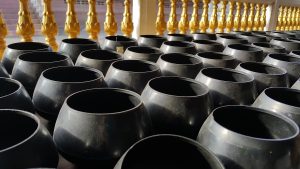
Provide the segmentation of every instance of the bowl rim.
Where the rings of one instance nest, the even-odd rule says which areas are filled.
[[[51,51],[51,47],[45,43],[39,42],[18,42],[14,43],[7,45],[7,49],[9,49],[17,51],[44,51],[42,50],[49,49],[47,50]],[[19,44],[26,44],[24,43],[29,43],[43,45],[44,47],[45,48],[35,49],[31,49],[27,50],[21,49],[12,48],[11,46]]]
[[[104,49],[87,49],[89,50],[85,50],[80,53],[76,61],[76,64],[78,59],[78,58],[83,57],[84,59],[91,60],[95,62],[99,61],[104,62],[109,62],[113,61],[122,60],[123,58],[123,56],[119,53],[115,51]],[[95,59],[90,58],[83,55],[84,54],[89,52],[93,52],[91,51],[103,51],[111,53],[116,54],[117,58],[105,60]]]
[[[157,63],[151,62],[152,61],[142,60],[135,59],[131,59],[129,60],[118,60],[112,63],[108,70],[107,73],[109,70],[109,69],[114,68],[112,69],[124,72],[128,72],[134,74],[138,74],[153,73],[159,71],[160,71],[160,69]],[[142,62],[155,67],[155,69],[154,70],[144,71],[129,71],[121,69],[116,68],[114,65],[115,64],[119,62]]]
[[[15,90],[15,91],[5,95],[1,96],[0,95],[0,99],[2,99],[12,95],[18,92],[22,89],[23,85],[21,84],[22,83],[14,79],[5,77],[0,77],[0,80],[2,80],[6,82],[13,83],[18,85],[18,89]]]
[[[220,60],[233,61],[236,59],[231,55],[224,54],[223,52],[215,52],[211,51],[207,51],[205,52],[199,52],[194,56],[197,56],[201,58],[201,59],[204,58],[202,59],[216,60]],[[209,58],[201,56],[201,54],[206,54],[207,53],[211,53],[219,55],[226,56],[226,58],[224,59],[219,59]]]
[[[288,106],[293,108],[296,109],[300,109],[300,106],[298,107],[290,104],[284,103],[280,101],[277,101],[279,100],[273,98],[268,95],[267,95],[265,91],[268,90],[278,89],[287,90],[299,93],[300,96],[300,90],[292,88],[284,87],[269,87],[265,89],[262,93],[263,94],[268,98],[276,102],[281,104],[288,105]],[[292,114],[294,114],[293,112]]]
[[[64,38],[66,39],[62,39],[61,44],[75,45],[86,46],[94,45],[98,45],[98,42],[95,41],[91,39],[85,38]],[[79,43],[73,44],[75,43],[65,42],[69,40],[85,40],[90,42],[92,42],[88,44],[86,43]]]
[[[256,73],[257,74],[262,74],[272,76],[276,76],[287,75],[287,71],[286,70],[279,67],[277,67],[273,65],[267,63],[259,62],[247,61],[249,62],[244,62],[240,63],[237,67],[238,69],[238,67],[243,69],[244,70]],[[266,67],[270,67],[274,69],[276,69],[282,72],[280,73],[263,73],[247,69],[242,66],[246,64],[250,64],[261,65]]]
[[[181,66],[188,66],[199,65],[203,64],[203,63],[200,58],[196,57],[197,56],[187,53],[182,53],[176,52],[178,53],[165,53],[159,56],[157,63],[161,60],[162,62],[167,63],[172,65]],[[195,63],[188,63],[184,64],[169,62],[162,58],[163,57],[169,56],[170,55],[183,55],[181,56],[192,58],[197,60],[199,62]]]
[[[159,48],[150,46],[132,46],[128,47],[126,50],[125,49],[124,56],[126,51],[128,52],[137,54],[142,55],[150,55],[159,54],[163,54],[163,53]],[[132,49],[136,49],[137,48],[146,48],[154,50],[154,52],[150,53],[145,53],[132,51]]]
[[[246,52],[252,53],[259,52],[263,52],[263,50],[261,49],[248,44],[242,44],[239,43],[235,44],[230,44],[226,46],[227,49]],[[254,50],[244,50],[236,48],[235,46],[241,46],[248,47],[252,49]],[[225,48],[224,51],[226,50]]]
[[[30,52],[27,52],[22,54],[18,56],[17,60],[19,60],[23,62],[31,63],[36,64],[49,64],[63,62],[68,60],[71,61],[71,58],[65,54],[61,53],[61,52],[45,51],[34,51]],[[47,53],[55,55],[62,57],[64,57],[64,58],[60,60],[45,62],[47,61],[42,62],[44,61],[35,62],[33,61],[23,60],[22,57],[32,54],[33,53],[41,53],[39,54]]]

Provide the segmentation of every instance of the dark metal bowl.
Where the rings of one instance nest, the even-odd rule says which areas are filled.
[[[250,43],[265,42],[267,42],[267,38],[266,37],[257,35],[249,34],[241,33],[243,34],[240,34],[237,36],[243,39],[245,39]]]
[[[7,78],[0,78],[0,109],[17,109],[27,111],[33,113],[35,112],[31,99],[29,95],[23,86],[19,81]]]
[[[264,54],[262,50],[258,48],[254,47],[250,45],[240,44],[230,44],[232,45],[228,45],[223,52],[224,54],[231,55],[239,62],[249,62],[247,61],[261,62],[264,58]]]
[[[75,63],[80,53],[86,50],[95,49],[99,49],[100,47],[100,45],[95,41],[89,39],[77,38],[73,38],[69,39],[63,39],[61,43],[58,51],[65,54],[71,58],[73,62],[74,63]]]
[[[190,139],[183,137],[175,135],[168,135],[165,134],[161,135],[157,135],[148,137],[136,143],[123,154],[119,161],[116,165],[114,169],[163,169],[167,168],[178,169],[191,169],[195,168],[216,169],[225,169],[222,164],[215,155],[194,141]]]
[[[236,62],[234,57],[230,55],[228,55],[218,52],[199,52],[201,53],[197,53],[196,56],[199,57],[203,64],[203,66],[204,68],[209,67],[218,67],[231,68],[235,68],[236,66]]]
[[[110,88],[108,89],[92,89],[80,91],[69,96],[65,101],[61,109],[55,125],[53,138],[59,152],[67,159],[75,163],[98,163],[117,160],[127,149],[137,141],[149,135],[151,131],[151,121],[138,94],[127,90]]]
[[[216,68],[210,67],[212,68],[206,68],[202,69],[198,75],[197,74],[196,80],[205,84],[210,90],[210,94],[214,103],[214,107],[217,107],[225,105],[249,105],[253,103],[257,95],[254,81],[254,77],[243,72],[231,69],[225,68]]]
[[[75,65],[78,66],[84,66],[94,68],[100,70],[105,76],[107,72],[107,71],[112,63],[119,60],[121,60],[124,58],[118,53],[113,51],[107,50],[97,49],[93,49],[91,50],[83,51],[79,56],[77,60]]]
[[[215,41],[209,40],[196,40],[192,41],[192,42],[195,46],[198,52],[212,51],[213,52],[222,52],[224,50],[224,46],[221,44]]]
[[[240,64],[239,64],[236,69],[237,70],[253,75],[253,76],[255,80],[257,92],[260,93],[265,89],[269,87],[289,87],[289,83],[287,71],[269,64],[256,62],[245,62]]]
[[[287,32],[274,31],[270,33],[270,35],[279,37],[284,39],[294,37],[296,36],[289,34],[285,33]]]
[[[56,118],[66,97],[70,96],[69,95],[78,91],[91,88],[104,87],[106,86],[103,74],[99,70],[91,68],[83,67],[74,67],[67,66],[63,67],[57,67],[48,69],[43,72],[42,73],[35,88],[32,100],[35,107],[40,115],[47,119],[54,122]]]
[[[284,48],[280,46],[270,44],[272,43],[264,42],[260,42],[258,43],[253,43],[252,46],[253,46],[262,50],[263,50],[264,54],[264,57],[271,53],[286,53],[286,52],[285,48]]]
[[[193,78],[194,79],[202,68],[203,66],[201,60],[193,55],[184,53],[167,53],[169,54],[165,54],[161,55],[157,62],[157,63],[161,70],[163,76],[180,76],[184,77]]]
[[[299,128],[294,122],[286,117],[276,114],[266,110],[245,106],[225,106],[214,110],[205,122],[200,130],[197,140],[201,145],[207,148],[217,155],[226,168],[237,169],[285,169],[298,168],[297,163],[299,155],[297,151],[296,143],[299,141]]]
[[[9,78],[10,76],[5,68],[1,62],[0,63],[0,77],[4,77]]]
[[[294,50],[289,53],[289,54],[300,58],[300,50]]]
[[[2,59],[2,63],[3,65],[6,69],[9,74],[11,74],[13,67],[18,56],[25,53],[35,51],[51,51],[51,47],[43,43],[35,42],[19,42],[17,43],[13,43],[8,45],[5,51],[4,55]]]
[[[196,54],[197,52],[195,45],[193,43],[184,41],[167,41],[162,44],[161,48],[160,48],[163,53],[183,53]]]
[[[148,46],[153,47],[160,48],[163,42],[167,41],[167,38],[161,36],[155,35],[140,35],[140,37],[138,39],[138,45],[141,46]]]
[[[15,63],[14,68],[13,68],[11,77],[21,82],[22,83],[29,94],[31,97],[33,94],[33,92],[39,77],[41,73],[45,70],[49,68],[60,66],[73,66],[73,63],[71,59],[67,56],[59,53],[53,52],[44,52],[36,51],[34,52],[26,53],[19,56]]]
[[[0,140],[0,168],[7,169],[21,169],[35,167],[56,167],[58,163],[58,154],[57,152],[51,136],[45,127],[41,123],[38,117],[30,113],[23,111],[19,110],[7,109],[0,109],[0,132],[2,136]]]
[[[210,33],[193,33],[192,35],[194,40],[216,40],[217,38],[216,34]]]
[[[154,133],[159,134],[175,134],[180,135],[194,139],[196,138],[199,130],[205,120],[208,116],[211,110],[211,102],[209,96],[209,89],[203,84],[192,79],[174,76],[172,77],[161,77],[155,78],[149,81],[143,92],[141,96],[142,100],[145,105],[146,109],[150,115],[153,126]]]
[[[125,36],[118,35],[116,36],[109,36],[105,37],[103,48],[103,49],[115,51],[122,51],[124,52],[128,47],[133,46],[137,46],[138,44],[136,40]]]
[[[222,44],[224,45],[222,46],[227,46],[231,44],[248,44],[248,41],[244,39],[236,37],[237,36],[231,35],[221,35],[217,37],[217,42],[221,43]]]
[[[142,46],[134,46],[127,48],[124,54],[124,59],[127,60],[148,60],[146,61],[156,62],[158,60],[159,56],[163,54],[163,52],[161,52],[159,48],[150,47]]]
[[[147,61],[141,60],[124,60],[120,61],[117,61],[112,64],[109,69],[106,75],[105,80],[107,83],[108,87],[119,88],[127,89],[138,93],[141,94],[146,85],[150,79],[161,76],[161,72],[159,68],[155,63]]]
[[[176,34],[167,34],[167,40],[170,41],[192,41],[193,39],[193,37],[189,35],[183,34],[178,34],[174,33]]]
[[[265,35],[267,34],[266,31],[251,31],[252,34]]]
[[[300,41],[299,43],[294,41],[284,39],[280,39],[276,38],[278,39],[272,39],[270,42],[271,44],[283,47],[289,52],[293,50],[300,50]]]
[[[238,36],[239,35],[243,34],[246,35],[252,35],[252,33],[251,32],[239,31],[231,31],[230,33]]]

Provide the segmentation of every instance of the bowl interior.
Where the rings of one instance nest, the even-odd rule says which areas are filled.
[[[193,42],[197,44],[211,44],[216,45],[219,44],[213,41],[205,40],[194,40]]]
[[[208,77],[219,80],[227,81],[232,82],[238,82],[242,83],[251,81],[252,79],[248,76],[245,74],[243,74],[233,70],[220,68],[207,68],[202,70],[202,74],[203,74]]]
[[[240,106],[227,106],[215,110],[213,113],[214,120],[219,124],[227,129],[240,134],[252,137],[263,139],[285,139],[294,136],[297,132],[297,128],[286,120],[278,116],[271,114],[265,112],[265,110],[255,108]]]
[[[152,80],[149,82],[149,86],[156,91],[166,94],[170,95],[181,96],[197,96],[202,95],[208,92],[208,91],[207,87],[191,80],[185,79],[187,78],[173,77],[159,77],[161,78],[156,78]]]
[[[95,44],[96,44],[96,42],[89,39],[77,38],[72,38],[68,39],[63,39],[62,42],[70,44],[82,45]]]
[[[244,62],[246,63],[241,63],[240,66],[245,69],[254,72],[266,74],[272,74],[277,75],[279,74],[283,74],[286,73],[282,70],[273,66],[261,63],[253,62]]]
[[[84,112],[91,113],[115,113],[124,111],[132,109],[140,104],[141,102],[139,98],[131,93],[131,92],[119,89],[93,89],[91,90],[87,90],[71,95],[67,100],[67,105],[73,109]]]
[[[101,77],[101,74],[98,72],[88,68],[80,67],[56,67],[47,70],[43,72],[43,76],[47,79],[54,80],[52,81],[67,82],[84,82],[88,81],[95,80]]]
[[[38,126],[38,122],[34,119],[28,116],[24,115],[21,114],[11,110],[1,110],[0,115],[1,113],[0,124],[0,135],[2,136],[0,140],[0,151],[6,149],[19,143],[30,137],[36,130]]]
[[[256,46],[267,48],[278,48],[278,47],[269,43],[252,43]]]
[[[167,41],[163,43],[166,45],[176,47],[194,47],[191,43],[182,41]]]
[[[19,42],[17,43],[13,43],[8,45],[8,48],[18,50],[38,50],[45,49],[49,48],[49,46],[45,44],[36,42]]]
[[[123,36],[117,35],[119,36],[110,36],[106,37],[107,40],[116,41],[133,41],[133,39]]]
[[[0,98],[6,96],[15,92],[20,88],[20,85],[12,80],[7,79],[3,78],[0,78]]]
[[[300,107],[300,93],[299,91],[295,89],[283,88],[269,88],[265,90],[265,94],[272,99],[285,104],[296,107]]]
[[[106,50],[88,50],[81,53],[82,56],[90,59],[101,60],[112,60],[121,59],[121,55],[119,55],[119,54],[112,51]]]
[[[298,57],[287,54],[273,53],[274,54],[269,54],[269,58],[270,57],[274,59],[283,61],[288,62],[300,62],[300,58],[298,58]]]
[[[158,54],[163,53],[158,49],[152,48],[150,47],[138,46],[135,46],[127,48],[127,50],[137,53],[153,54]]]
[[[187,35],[183,34],[168,34],[168,36],[172,36],[181,37],[187,37]]]
[[[170,63],[179,64],[197,64],[202,62],[198,59],[187,54],[181,53],[168,53],[170,54],[165,54],[161,55],[161,57],[160,58],[165,61]]]
[[[230,44],[232,45],[228,45],[228,47],[233,49],[247,51],[259,51],[261,50],[254,47],[248,45],[238,44]]]
[[[211,169],[212,167],[208,161],[197,147],[181,139],[170,137],[152,137],[152,138],[144,140],[135,145],[126,155],[123,162],[122,169],[157,169],[171,168],[174,169],[185,169],[200,168]]]
[[[219,36],[220,38],[231,39],[241,39],[239,38],[234,36],[226,35],[223,35]]]
[[[158,70],[159,68],[153,64],[151,64],[147,62],[140,60],[121,60],[123,61],[118,61],[113,63],[112,66],[117,69],[125,71],[138,72],[146,72]]]
[[[290,53],[297,55],[300,55],[300,50],[295,50]]]
[[[142,35],[139,37],[145,38],[158,39],[163,39],[165,38],[157,35]]]
[[[198,53],[197,56],[209,59],[225,60],[233,60],[234,58],[232,56],[223,54],[222,53],[210,52],[201,52],[203,53]]]
[[[23,61],[32,62],[55,62],[62,61],[67,59],[67,56],[54,52],[29,52],[31,53],[26,53],[19,56],[19,59]]]

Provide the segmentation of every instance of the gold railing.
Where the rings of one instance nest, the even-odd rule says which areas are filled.
[[[174,33],[178,32],[183,34],[187,33],[204,32],[219,32],[244,31],[261,31],[266,30],[267,16],[267,7],[273,5],[268,1],[257,1],[258,3],[251,1],[221,0],[145,0],[157,3],[157,14],[154,19],[153,29],[156,30],[157,35],[163,35],[166,33]],[[300,7],[292,6],[280,5],[277,10],[278,16],[276,30],[285,31],[296,30],[300,30]],[[58,30],[54,15],[51,6],[51,0],[43,0],[44,8],[42,20],[41,32],[45,37],[45,41],[56,51],[58,47],[56,40]],[[34,25],[32,21],[29,9],[28,0],[19,0],[19,17],[15,32],[21,37],[21,41],[31,41],[34,34]],[[76,14],[75,8],[76,0],[66,0],[67,5],[65,26],[64,28],[65,32],[69,38],[76,38],[80,32],[80,26]],[[87,18],[85,28],[91,39],[98,40],[98,36],[100,32],[101,27],[97,17],[96,5],[96,0],[88,0],[89,10],[87,14]],[[114,11],[114,0],[106,0],[106,14],[103,26],[103,30],[108,36],[116,35],[118,28],[118,24],[116,21]],[[124,35],[130,37],[134,30],[134,25],[131,12],[132,0],[124,0],[124,8],[123,19],[120,24],[120,28]],[[7,26],[0,12],[0,58],[6,45],[5,40],[7,34]],[[165,1],[170,2],[170,14],[165,19]],[[177,20],[177,13],[176,9],[179,5],[183,8],[179,20]],[[189,17],[188,13],[189,1],[193,4],[191,9],[192,13]],[[202,8],[202,14],[198,13]],[[200,7],[200,1],[202,5]]]

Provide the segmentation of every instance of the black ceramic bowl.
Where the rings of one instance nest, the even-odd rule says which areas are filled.
[[[264,58],[264,54],[262,50],[258,48],[254,47],[250,45],[240,44],[230,44],[232,45],[228,45],[223,52],[225,54],[233,56],[237,61],[242,62],[254,61],[255,62],[261,62]]]
[[[196,54],[197,52],[195,45],[193,43],[184,41],[167,41],[162,44],[161,48],[160,48],[163,53],[183,53]]]
[[[243,39],[245,39],[250,43],[265,42],[267,42],[267,38],[263,36],[256,35],[243,33],[237,36]]]
[[[216,34],[208,33],[193,33],[192,35],[194,40],[216,40],[217,38]]]
[[[192,41],[193,39],[193,37],[185,34],[168,34],[167,36],[167,40],[170,41]]]
[[[153,47],[160,48],[163,42],[167,41],[167,38],[161,36],[155,35],[140,35],[140,37],[138,39],[138,45],[141,46],[148,46]]]
[[[196,48],[198,52],[204,52],[208,51],[217,52],[222,52],[224,50],[224,46],[221,44],[215,41],[209,40],[195,40],[193,41],[192,41]]]
[[[201,53],[197,53],[196,56],[199,57],[203,64],[203,66],[204,68],[209,67],[218,67],[231,68],[235,68],[237,64],[235,59],[233,56],[224,54],[219,52],[199,52]]]
[[[272,39],[270,42],[271,44],[283,47],[289,52],[293,50],[300,50],[300,42],[293,41],[284,39],[280,39],[276,38],[278,39]]]
[[[109,36],[105,37],[103,48],[104,49],[109,50],[122,52],[123,53],[128,47],[133,46],[137,46],[138,44],[136,40],[125,36],[117,35],[119,36]]]
[[[222,44],[224,45],[222,46],[227,46],[231,44],[247,44],[248,42],[247,40],[240,38],[237,37],[233,35],[221,35],[217,37],[217,42],[221,43]]]
[[[159,56],[163,54],[160,50],[159,48],[150,47],[144,46],[133,46],[128,48],[127,48],[124,54],[124,59],[127,60],[148,60],[146,61],[156,62],[158,60]]]
[[[264,57],[271,53],[285,53],[286,51],[284,47],[282,47],[275,45],[272,44],[267,42],[261,42],[257,43],[253,43],[252,46],[253,46],[262,50],[263,50],[264,54]]]

